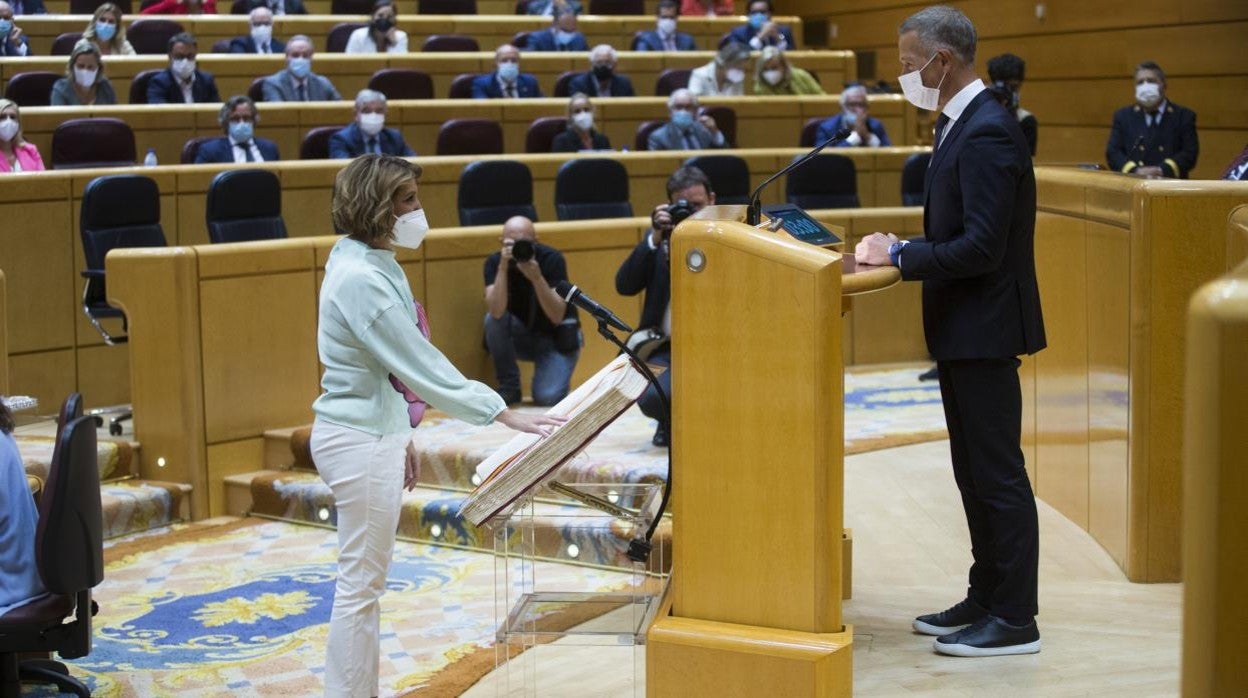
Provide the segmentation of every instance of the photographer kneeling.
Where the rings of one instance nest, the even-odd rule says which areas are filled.
[[[577,311],[557,295],[553,288],[557,283],[568,279],[565,259],[557,249],[538,243],[533,223],[523,216],[515,216],[504,222],[501,251],[490,255],[484,263],[485,295],[488,311],[485,320],[485,342],[494,364],[499,393],[508,405],[521,401],[520,374],[517,359],[532,361],[536,364],[532,387],[532,397],[535,404],[545,406],[555,404],[567,395],[582,342]]]
[[[658,206],[652,211],[652,227],[620,267],[616,277],[616,290],[623,295],[630,296],[646,291],[638,330],[628,341],[648,363],[669,367],[657,379],[671,398],[670,338],[672,330],[669,254],[669,240],[672,230],[687,217],[716,201],[708,177],[697,167],[685,166],[675,171],[668,180],[666,188],[669,202]],[[660,421],[652,441],[654,445],[667,447],[671,440],[664,427],[662,403],[654,389],[650,386],[638,402],[643,414]]]

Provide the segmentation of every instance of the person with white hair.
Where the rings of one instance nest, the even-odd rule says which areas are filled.
[[[589,56],[591,69],[586,73],[575,76],[569,81],[568,90],[570,94],[581,93],[593,97],[635,97],[635,91],[630,79],[626,76],[615,73],[618,52],[609,44],[599,44],[592,49]]]
[[[711,62],[692,71],[689,79],[688,88],[695,96],[744,96],[744,86],[750,54],[749,48],[742,43],[730,42],[719,49],[715,57]]]
[[[399,129],[385,128],[385,117],[387,109],[387,100],[385,95],[375,90],[365,89],[357,93],[355,100],[354,121],[331,137],[329,144],[329,157],[336,159],[349,159],[368,153],[413,157],[417,154],[405,142]]]
[[[763,96],[825,95],[824,91],[818,80],[807,71],[790,63],[782,49],[771,45],[763,49],[756,63],[754,86],[754,94]]]
[[[287,68],[265,78],[262,84],[264,102],[277,102],[337,101],[341,99],[339,92],[328,78],[311,72],[314,52],[312,41],[306,35],[296,35],[290,39],[285,48]]]
[[[263,54],[284,53],[286,49],[286,43],[278,39],[273,38],[273,12],[267,6],[261,5],[251,10],[249,14],[249,35],[232,38],[229,45],[229,53],[242,54]]]
[[[705,114],[698,116],[698,99],[689,89],[676,89],[670,96],[667,103],[671,117],[670,121],[657,129],[648,136],[647,150],[696,150],[712,148],[726,148],[729,144],[711,116]]]
[[[836,145],[840,147],[887,147],[892,145],[883,124],[879,120],[868,116],[869,104],[866,88],[861,85],[854,85],[846,88],[841,94],[840,99],[843,112],[825,120],[819,125],[816,135],[816,143],[820,143],[832,137],[843,128],[852,128],[851,136]]]

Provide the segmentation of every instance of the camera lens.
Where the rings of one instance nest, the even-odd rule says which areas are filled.
[[[533,242],[528,240],[518,240],[513,244],[512,251],[512,257],[519,262],[526,262],[532,260],[535,254],[535,250]]]

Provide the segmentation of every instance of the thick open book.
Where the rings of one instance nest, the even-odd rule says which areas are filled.
[[[647,384],[646,378],[629,360],[627,356],[620,355],[552,408],[546,414],[570,417],[568,421],[557,428],[547,437],[524,433],[518,434],[479,465],[476,472],[483,474],[484,479],[465,501],[458,512],[464,518],[477,526],[509,509],[527,492],[539,485],[584,448],[597,434],[622,413],[642,394]]]

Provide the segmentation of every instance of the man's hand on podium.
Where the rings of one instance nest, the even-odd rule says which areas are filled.
[[[889,247],[900,240],[895,234],[875,232],[864,238],[855,246],[854,252],[857,263],[875,266],[892,266],[889,254]]]

